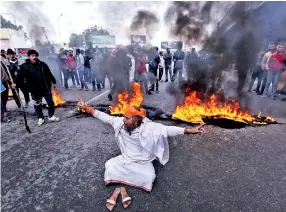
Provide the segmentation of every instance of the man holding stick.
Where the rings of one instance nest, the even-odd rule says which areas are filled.
[[[162,124],[153,122],[146,117],[146,110],[142,108],[136,108],[131,106],[127,106],[123,113],[124,117],[114,117],[95,109],[80,100],[78,105],[80,110],[92,115],[96,118],[112,126],[115,132],[116,142],[122,154],[109,160],[105,164],[105,169],[104,180],[106,185],[110,183],[120,183],[141,188],[147,191],[151,192],[153,182],[156,176],[152,161],[158,158],[161,164],[165,165],[169,159],[169,152],[168,137],[173,136],[187,134],[199,134],[203,132],[201,128],[203,125],[193,128],[184,128],[172,126],[166,126]],[[114,194],[107,202],[107,206],[109,210],[113,208],[116,201]]]
[[[38,59],[39,53],[35,50],[29,50],[27,54],[28,54],[28,58],[25,63],[20,66],[20,70],[18,76],[17,74],[17,79],[16,84],[20,86],[24,86],[29,93],[30,91],[32,97],[35,110],[39,119],[38,122],[38,127],[45,123],[44,116],[42,110],[42,98],[44,97],[49,107],[48,109],[49,121],[60,121],[54,114],[55,110],[51,90],[52,84],[55,89],[56,80],[52,74],[47,64],[43,62]]]

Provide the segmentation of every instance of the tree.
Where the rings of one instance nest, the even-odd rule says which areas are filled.
[[[80,35],[73,33],[72,33],[69,40],[69,47],[82,47],[84,44],[84,39],[82,34],[78,34]]]
[[[110,35],[110,33],[105,29],[96,25],[86,29],[80,34],[79,35],[74,33],[71,34],[69,41],[69,47],[83,47],[84,45],[85,44],[88,49],[91,48],[92,48],[93,40],[92,36],[95,35]]]

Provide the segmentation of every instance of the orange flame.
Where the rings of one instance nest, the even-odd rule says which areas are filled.
[[[65,103],[66,102],[58,91],[54,90],[50,91],[52,92],[52,96],[54,103],[55,106],[61,105]]]
[[[180,120],[192,123],[203,123],[203,118],[207,117],[220,118],[228,119],[248,124],[251,123],[253,124],[264,125],[268,124],[270,122],[275,122],[275,119],[269,116],[263,122],[261,119],[261,112],[255,117],[251,115],[248,111],[244,111],[242,110],[238,101],[234,99],[229,99],[225,103],[220,103],[219,98],[215,93],[206,100],[208,101],[202,101],[199,97],[196,91],[191,92],[187,90],[187,94],[183,105],[178,105],[175,110],[172,117],[174,119],[180,119]],[[109,107],[111,114],[122,114],[127,105],[130,105],[136,107],[140,107],[144,99],[144,94],[142,91],[139,83],[132,83],[133,90],[130,95],[127,90],[117,95],[118,103],[114,105]]]
[[[186,97],[183,105],[178,105],[176,108],[174,113],[172,117],[175,119],[179,119],[185,121],[193,123],[202,123],[204,117],[217,117],[234,120],[239,122],[248,123],[252,122],[256,119],[247,111],[243,111],[241,110],[239,102],[233,99],[228,102],[223,103],[219,103],[218,97],[214,93],[205,103],[200,99],[196,91],[193,91],[188,93]]]
[[[142,103],[144,98],[144,94],[141,89],[141,87],[139,83],[132,83],[132,91],[130,95],[129,95],[128,91],[125,91],[117,95],[118,102],[117,104],[113,106],[109,106],[109,107],[111,114],[122,114],[127,105],[130,105],[135,107],[139,107]]]

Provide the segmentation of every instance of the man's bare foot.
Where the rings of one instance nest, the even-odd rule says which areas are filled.
[[[107,198],[106,204],[106,208],[107,206],[108,210],[112,211],[116,204],[117,199],[121,191],[121,190],[120,188],[116,188],[113,193],[111,197],[108,199]]]

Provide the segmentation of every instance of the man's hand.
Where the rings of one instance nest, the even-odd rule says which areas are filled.
[[[16,89],[16,84],[13,84],[11,85],[12,89]]]
[[[185,128],[184,134],[201,134],[205,131],[201,128],[206,124],[204,122],[202,125],[201,123],[198,127],[190,128]]]
[[[94,112],[95,112],[93,108],[81,100],[80,101],[78,104],[79,110],[86,113],[90,114],[94,114]]]

